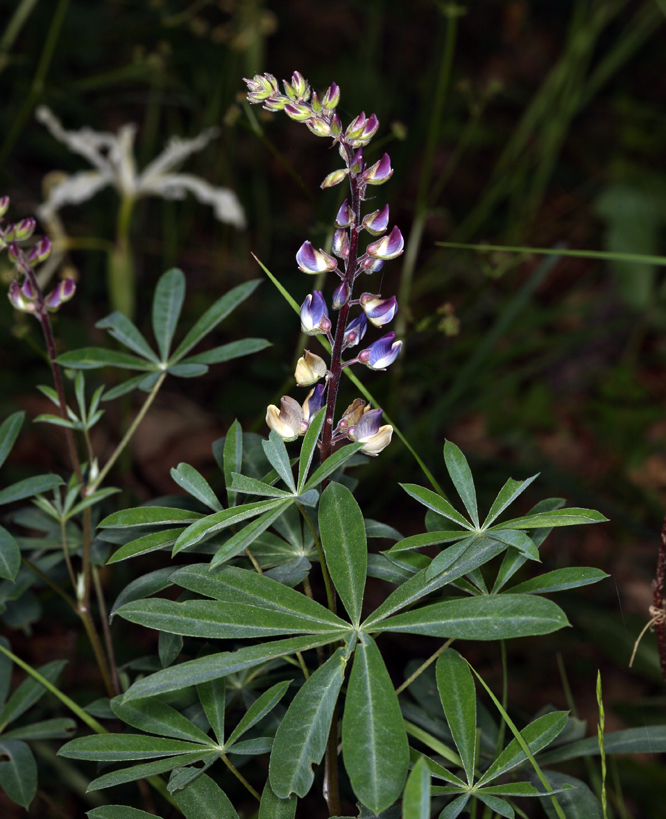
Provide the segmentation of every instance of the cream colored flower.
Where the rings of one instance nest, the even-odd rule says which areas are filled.
[[[267,409],[266,422],[270,429],[274,430],[284,441],[293,441],[307,430],[307,424],[304,423],[303,412],[300,404],[294,399],[288,396],[282,396],[281,401],[281,410],[274,405],[269,405]]]
[[[298,360],[295,371],[295,378],[298,386],[310,386],[326,375],[327,369],[326,364],[322,358],[306,349],[303,356]]]

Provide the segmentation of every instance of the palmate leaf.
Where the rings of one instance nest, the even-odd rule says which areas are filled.
[[[106,329],[113,338],[140,356],[155,364],[159,364],[160,361],[134,323],[121,312],[115,311],[103,319],[97,322],[95,326],[99,329]]]
[[[200,513],[184,509],[172,507],[145,506],[136,508],[121,510],[106,517],[99,524],[99,528],[125,528],[139,526],[176,524],[174,525],[190,524],[207,517]]]
[[[107,565],[122,561],[136,556],[172,547],[175,543],[179,536],[184,530],[184,528],[177,528],[156,532],[144,536],[123,545],[107,559]]]
[[[40,739],[67,739],[72,737],[75,733],[77,729],[76,723],[71,718],[55,718],[37,722],[9,731],[4,731],[2,735],[3,739],[39,740]]]
[[[291,505],[292,500],[278,504],[245,526],[223,544],[211,560],[211,568],[228,561],[253,545],[254,541],[264,533],[285,511]]]
[[[603,811],[600,801],[585,783],[580,780],[568,775],[552,771],[543,771],[544,775],[555,792],[569,786],[570,788],[559,794],[557,800],[567,819],[603,819]],[[558,815],[553,806],[550,795],[543,796],[540,800],[545,812],[549,819],[557,819]],[[536,787],[545,793],[544,785],[534,777],[533,781]]]
[[[356,649],[348,687],[342,724],[342,744],[344,764],[355,794],[360,801],[377,814],[394,803],[402,793],[409,767],[409,748],[406,731],[397,696],[379,649],[370,635],[363,634]]]
[[[184,275],[181,270],[174,268],[162,274],[157,284],[154,295],[152,309],[152,327],[162,361],[167,362],[171,346],[184,301],[186,284]]]
[[[599,569],[588,567],[569,567],[548,572],[518,584],[506,590],[505,594],[545,594],[579,587],[596,583],[610,575]]]
[[[515,819],[515,813],[511,805],[504,800],[495,796],[488,794],[483,791],[476,791],[475,796],[484,804],[491,808],[494,813],[507,819]]]
[[[323,426],[326,412],[326,408],[324,406],[315,416],[312,420],[302,442],[299,460],[299,465],[297,486],[299,495],[303,492],[318,440],[320,431]]]
[[[225,746],[227,749],[233,746],[233,752],[238,753],[238,746],[233,744],[245,733],[268,714],[279,702],[286,692],[292,680],[286,680],[273,686],[263,693],[248,709],[232,732]]]
[[[262,497],[287,498],[293,497],[293,494],[284,490],[259,480],[245,476],[236,472],[232,472],[230,476],[231,480],[229,484],[234,495],[238,492],[255,495]]]
[[[159,592],[171,585],[170,577],[174,572],[173,566],[169,566],[141,576],[129,584],[120,593],[116,599],[110,612],[111,621],[119,608],[123,605]]]
[[[223,507],[207,481],[195,468],[185,463],[180,463],[177,468],[171,468],[171,476],[178,485],[203,504],[217,512],[222,511]]]
[[[479,529],[479,520],[476,493],[472,473],[466,458],[458,447],[450,441],[446,441],[444,448],[444,458],[447,469],[457,491],[475,527]]]
[[[269,771],[271,787],[277,798],[288,799],[293,792],[300,797],[306,796],[314,781],[313,766],[321,763],[331,727],[332,717],[344,678],[344,674],[350,652],[347,648],[337,650],[321,667],[316,670],[298,691],[277,730]]]
[[[482,526],[486,528],[494,522],[510,504],[514,502],[519,495],[526,490],[537,477],[539,473],[523,481],[519,481],[509,478],[496,497]]]
[[[104,805],[95,808],[87,812],[86,816],[90,819],[155,819],[154,815],[142,810],[126,806],[116,805]]]
[[[436,670],[437,688],[448,724],[462,762],[469,786],[473,784],[477,741],[476,718],[476,693],[472,674],[465,660],[453,649],[449,648],[437,659]]]
[[[69,759],[112,762],[119,761],[135,761],[161,757],[170,757],[209,752],[211,743],[208,739],[206,746],[201,743],[137,734],[124,733],[120,734],[96,734],[75,739],[63,746],[58,754]]]
[[[296,492],[296,487],[291,469],[289,457],[283,439],[273,430],[271,430],[268,441],[262,441],[262,446],[267,458],[274,469],[290,491],[295,494]]]
[[[246,338],[227,343],[187,358],[175,367],[198,366],[204,366],[207,371],[208,365],[221,363],[256,353],[273,345],[266,340],[259,338]],[[170,366],[169,371],[173,370]]]
[[[157,367],[153,362],[134,355],[114,350],[108,350],[104,348],[87,347],[61,354],[56,361],[65,368],[86,370],[91,369],[97,369],[108,366],[124,369],[147,371],[156,371]]]
[[[604,522],[608,520],[605,516],[595,510],[572,507],[534,514],[510,520],[497,525],[494,529],[530,529],[576,525]]]
[[[399,541],[385,553],[395,555],[402,552],[411,551],[431,545],[438,545],[444,543],[449,543],[465,539],[471,537],[468,530],[444,530],[440,531],[434,531],[407,537]]]
[[[234,507],[203,517],[192,524],[180,535],[174,546],[173,555],[210,537],[215,533],[223,529],[228,528],[250,518],[255,517],[276,507],[282,501],[278,499],[246,504],[240,507]]]
[[[224,746],[225,726],[226,692],[226,684],[224,678],[214,680],[197,685],[197,693],[207,719],[220,746]]]

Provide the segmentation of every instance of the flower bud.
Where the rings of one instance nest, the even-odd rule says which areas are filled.
[[[26,276],[21,287],[21,293],[24,298],[29,301],[34,301],[37,299],[38,295],[29,278]]]
[[[335,219],[335,224],[336,228],[347,228],[352,224],[354,217],[353,212],[348,203],[346,198],[339,209]]]
[[[19,246],[16,242],[12,241],[8,246],[8,254],[10,259],[14,264],[20,260],[21,252]]]
[[[298,386],[310,386],[326,375],[327,369],[326,365],[323,359],[306,349],[303,356],[298,360],[295,371],[295,378]]]
[[[363,260],[360,266],[360,269],[367,274],[369,274],[380,271],[384,265],[384,260],[367,256]]]
[[[322,250],[316,250],[309,241],[305,241],[295,256],[299,269],[303,272],[310,274],[317,274],[321,272],[335,270],[337,266],[336,260]]]
[[[334,232],[332,247],[332,252],[341,259],[348,259],[350,248],[349,238],[346,230],[339,229]]]
[[[4,217],[8,210],[10,203],[10,198],[7,196],[2,196],[0,199],[0,218]]]
[[[345,137],[348,139],[357,139],[362,135],[366,120],[365,112],[361,112],[348,126],[345,132]]]
[[[276,78],[270,74],[264,74],[263,76],[255,75],[251,80],[244,78],[244,82],[248,85],[248,91],[247,98],[250,103],[256,103],[264,101],[270,97],[279,94],[279,87]]]
[[[360,398],[356,398],[351,405],[349,405],[343,414],[336,428],[336,432],[344,432],[350,428],[356,426],[364,414],[370,410],[370,405],[366,406],[366,402]]]
[[[343,281],[335,290],[332,296],[332,306],[334,310],[339,310],[346,304],[350,296],[349,286]]]
[[[70,300],[74,295],[76,290],[76,285],[73,278],[67,278],[59,283],[49,296],[45,298],[45,305],[50,312],[55,312],[66,302]]]
[[[311,132],[318,136],[323,137],[331,136],[331,128],[329,123],[324,119],[320,117],[312,117],[306,121],[306,125]]]
[[[303,403],[302,407],[304,422],[309,425],[314,417],[324,405],[325,384],[319,384],[311,390]]]
[[[367,317],[364,311],[362,313],[348,324],[345,330],[343,340],[343,349],[355,346],[361,341],[365,334],[367,329]]]
[[[350,166],[350,171],[353,173],[360,173],[363,168],[363,149],[359,147],[359,150],[353,155]]]
[[[291,88],[295,95],[294,99],[298,100],[299,102],[308,100],[310,96],[310,86],[301,74],[296,70],[292,75]]]
[[[51,243],[48,237],[44,236],[36,243],[30,251],[27,257],[28,263],[32,266],[43,262],[49,257],[52,248]]]
[[[29,217],[22,220],[14,226],[14,238],[19,241],[23,241],[29,238],[33,233],[36,227],[36,221],[33,217]]]
[[[390,443],[393,431],[392,426],[388,425],[380,426],[382,413],[383,411],[379,409],[369,410],[363,414],[355,427],[349,429],[348,436],[351,440],[360,443],[365,443],[360,451],[372,456],[376,456]]]
[[[295,399],[287,396],[282,396],[280,410],[274,405],[269,405],[267,409],[266,422],[269,428],[273,430],[285,441],[293,441],[306,431],[303,427],[303,415],[302,408]]]
[[[340,169],[331,173],[325,178],[320,187],[324,189],[332,187],[342,182],[347,176],[349,172],[347,169]]]
[[[397,226],[393,228],[390,234],[368,245],[366,251],[369,256],[385,260],[392,259],[402,254],[404,247],[404,240],[400,231]]]
[[[308,295],[300,308],[301,330],[308,335],[314,335],[328,332],[332,326],[329,318],[326,304],[323,295],[320,291],[315,291]]]
[[[380,297],[367,293],[363,293],[360,297],[359,301],[368,319],[374,326],[379,327],[386,325],[394,318],[398,308],[397,300],[395,295],[388,299],[381,299]]]
[[[285,105],[284,110],[289,117],[296,121],[304,121],[310,118],[312,114],[310,107],[308,105],[301,103],[293,102]]]
[[[379,122],[375,114],[372,114],[366,121],[363,127],[363,130],[361,134],[358,138],[362,145],[368,144],[377,131],[379,126]]]
[[[17,281],[12,281],[9,288],[8,297],[13,307],[17,310],[27,313],[35,313],[37,308],[35,302],[25,299],[22,293]]]
[[[385,205],[383,209],[374,211],[374,212],[365,216],[362,222],[362,227],[373,235],[382,235],[387,229],[389,217],[389,206]]]
[[[372,185],[379,185],[385,183],[392,176],[393,172],[390,162],[390,157],[385,153],[382,158],[372,166],[364,171],[361,181]]]
[[[359,353],[358,358],[360,362],[364,364],[369,368],[375,370],[384,370],[395,361],[399,354],[402,346],[402,341],[394,341],[396,335],[392,332],[389,332],[381,338]]]
[[[338,105],[340,100],[340,90],[336,83],[332,83],[325,93],[322,99],[322,104],[324,108],[333,112]]]
[[[267,99],[265,102],[263,107],[267,110],[272,111],[279,111],[284,110],[289,102],[288,98],[283,96],[276,96],[276,97]]]
[[[331,131],[331,135],[335,137],[339,137],[342,132],[342,123],[336,112],[332,118],[330,124]]]

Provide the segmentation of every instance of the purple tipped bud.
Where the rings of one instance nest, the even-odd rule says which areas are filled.
[[[332,297],[332,305],[333,309],[338,310],[342,308],[347,302],[350,296],[349,286],[343,281],[335,290]]]
[[[302,75],[297,70],[292,74],[291,87],[295,95],[295,99],[299,101],[307,101],[310,96],[310,86]]]
[[[244,82],[248,85],[248,93],[247,98],[249,102],[255,104],[266,100],[270,97],[279,94],[279,87],[276,79],[273,75],[267,74],[262,75],[264,76],[256,75],[251,80],[244,78]]]
[[[367,293],[363,293],[360,297],[359,301],[369,321],[376,327],[381,327],[389,323],[394,317],[398,309],[397,298],[394,296],[388,299],[382,299],[372,294]]]
[[[360,266],[360,269],[366,273],[369,274],[380,271],[384,265],[384,261],[381,259],[375,258],[368,256],[363,261]]]
[[[379,122],[375,114],[372,114],[366,121],[361,134],[359,138],[364,144],[368,143],[378,130]]]
[[[6,214],[10,204],[10,198],[7,196],[2,196],[0,199],[0,219]]]
[[[16,242],[12,241],[8,247],[8,254],[11,261],[15,263],[19,261],[21,253],[19,246]]]
[[[302,405],[303,415],[305,422],[309,425],[314,417],[323,407],[325,402],[324,397],[326,386],[325,384],[318,384],[308,395]]]
[[[345,348],[356,346],[363,338],[367,329],[367,317],[364,311],[359,316],[349,323],[344,333],[343,346]]]
[[[312,117],[306,121],[306,125],[311,132],[318,136],[323,137],[331,136],[331,128],[329,123],[324,119],[320,117]]]
[[[271,111],[279,111],[284,110],[289,102],[288,98],[283,96],[279,96],[267,99],[264,104],[264,109]],[[251,102],[253,100],[248,100]]]
[[[320,187],[324,189],[332,187],[342,182],[347,176],[349,172],[347,169],[340,169],[331,173],[325,178]]]
[[[48,237],[44,236],[32,248],[27,257],[28,263],[33,266],[46,260],[50,254],[52,246]]]
[[[320,291],[316,291],[308,295],[300,308],[301,328],[302,332],[308,335],[314,335],[328,332],[331,327],[331,322],[329,318],[326,304],[323,295]]]
[[[395,361],[399,354],[402,346],[402,341],[394,341],[396,335],[392,332],[389,332],[381,338],[359,353],[358,360],[369,368],[375,370],[384,370]]]
[[[350,246],[349,238],[346,230],[339,229],[334,232],[332,247],[332,252],[338,257],[346,260],[349,256]]]
[[[337,137],[342,133],[342,124],[336,112],[332,118],[330,123],[331,133],[332,136]]]
[[[323,106],[316,92],[313,92],[310,102],[313,111],[318,114],[322,113],[323,109]]]
[[[374,211],[374,212],[365,216],[362,222],[362,226],[370,233],[373,235],[382,235],[387,229],[389,217],[389,206],[385,205],[383,209]]]
[[[337,266],[336,260],[322,250],[316,250],[309,241],[305,241],[295,256],[299,269],[303,272],[310,274],[317,274],[321,272],[335,270]]]
[[[284,108],[285,113],[291,118],[296,121],[304,121],[309,119],[312,115],[311,109],[308,105],[295,102],[286,104]]]
[[[360,173],[363,169],[364,164],[363,161],[363,149],[361,148],[353,155],[350,166],[350,171],[353,173]]]
[[[37,299],[38,295],[29,278],[26,277],[21,287],[21,293],[24,298],[29,301],[34,301]]]
[[[346,130],[345,135],[348,139],[358,139],[362,134],[367,119],[364,112],[361,112],[349,125]]]
[[[335,226],[338,228],[347,228],[352,224],[354,217],[353,212],[348,203],[346,198],[339,209],[335,219]]]
[[[22,293],[17,281],[12,281],[9,288],[8,297],[13,307],[17,310],[28,313],[36,313],[36,305],[34,302],[26,300]]]
[[[375,185],[379,185],[384,183],[393,175],[393,169],[391,168],[390,157],[385,153],[381,159],[363,173],[362,181],[368,184]]]
[[[393,228],[390,234],[368,245],[366,250],[367,254],[373,257],[386,260],[395,258],[404,252],[404,240],[400,231],[397,226]]]
[[[46,307],[51,312],[57,311],[63,303],[70,300],[74,296],[76,289],[76,285],[73,278],[67,278],[59,283],[49,296],[45,300]]]
[[[338,106],[340,99],[340,90],[336,83],[332,83],[325,93],[322,99],[322,104],[325,109],[332,111]]]

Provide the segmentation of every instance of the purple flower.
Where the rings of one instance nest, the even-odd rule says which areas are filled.
[[[357,139],[362,135],[367,119],[365,113],[361,112],[348,126],[344,135],[349,139]]]
[[[302,332],[308,335],[314,335],[328,332],[331,327],[331,322],[329,318],[326,303],[321,291],[316,291],[308,295],[300,308],[301,328]]]
[[[2,196],[0,199],[0,218],[4,216],[9,208],[10,202],[10,198],[7,196]]]
[[[297,253],[296,258],[299,269],[303,272],[310,274],[317,274],[321,272],[335,270],[337,266],[336,260],[322,250],[316,250],[309,241],[305,241]]]
[[[27,257],[27,260],[30,265],[35,265],[46,260],[50,254],[51,250],[51,243],[48,237],[44,236],[36,243],[30,251]]]
[[[335,221],[336,228],[347,228],[352,224],[354,216],[346,198],[338,210],[338,212]]]
[[[404,247],[404,240],[400,231],[397,226],[393,228],[390,234],[368,245],[366,251],[369,256],[385,260],[392,259],[402,254]]]
[[[362,262],[360,266],[360,271],[363,271],[367,274],[369,274],[380,271],[384,266],[384,262],[382,259],[374,258],[368,255]]]
[[[369,232],[374,235],[381,235],[387,230],[389,217],[389,206],[385,205],[383,209],[374,211],[374,212],[365,216],[362,222],[362,226]]]
[[[363,160],[363,151],[361,147],[353,156],[351,162],[350,166],[350,170],[354,173],[360,173],[363,168],[364,163]]]
[[[9,287],[8,297],[13,307],[19,311],[29,313],[36,313],[36,304],[32,301],[26,299],[22,293],[19,285],[17,281],[12,281]]]
[[[375,370],[384,370],[395,361],[399,354],[402,346],[402,341],[394,341],[396,335],[392,332],[389,332],[371,345],[359,353],[358,360],[369,368]]]
[[[334,81],[324,94],[322,101],[322,106],[329,111],[333,111],[339,103],[340,99],[340,90]]]
[[[343,259],[348,259],[350,247],[349,238],[347,233],[344,229],[339,229],[334,232],[332,247],[332,252],[337,256]]]
[[[369,455],[376,456],[390,443],[393,431],[392,426],[388,425],[381,426],[382,409],[378,408],[368,410],[363,414],[355,427],[351,427],[348,432],[348,437],[352,440],[359,443],[365,443],[361,451]]]
[[[51,312],[57,311],[63,303],[70,300],[74,296],[76,289],[76,285],[74,279],[69,277],[59,283],[49,296],[46,297],[45,302],[47,309]]]
[[[393,172],[388,154],[385,153],[382,158],[372,166],[364,171],[362,178],[362,182],[373,185],[379,185],[385,183],[392,176]]]
[[[326,387],[325,384],[318,384],[310,392],[303,403],[302,408],[304,421],[309,425],[312,421],[314,417],[325,404],[324,395]]]
[[[359,301],[369,320],[375,327],[381,327],[389,323],[394,317],[398,308],[397,300],[395,295],[388,299],[384,299],[369,293],[363,293],[360,297]]]
[[[343,281],[335,290],[332,297],[332,306],[334,310],[340,310],[349,299],[350,294],[348,285]]]
[[[363,312],[348,324],[345,330],[343,340],[343,348],[345,349],[349,347],[356,346],[363,338],[367,329],[367,315]]]

